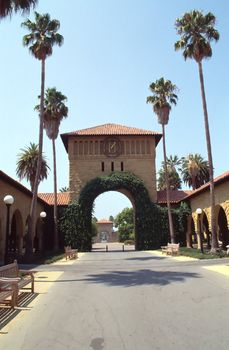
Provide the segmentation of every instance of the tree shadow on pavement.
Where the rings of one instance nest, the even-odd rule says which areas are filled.
[[[155,260],[159,260],[166,259],[165,257],[151,256],[149,257],[137,257],[127,258],[124,260],[133,260],[142,261]]]
[[[144,285],[155,285],[164,286],[173,283],[178,283],[185,282],[186,279],[191,278],[201,278],[201,274],[185,272],[165,271],[155,271],[147,269],[144,269],[136,271],[112,271],[107,273],[87,275],[89,277],[79,280],[91,283],[101,283],[105,284],[109,286],[113,286],[132,287]]]

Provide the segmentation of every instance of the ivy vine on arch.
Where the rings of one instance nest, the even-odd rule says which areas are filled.
[[[88,237],[87,251],[91,249],[91,219],[94,200],[101,194],[108,191],[127,190],[131,195],[134,201],[135,213],[135,242],[137,250],[148,249],[156,246],[156,235],[154,231],[155,223],[157,217],[158,207],[150,201],[148,192],[143,183],[136,175],[128,172],[114,172],[109,175],[95,178],[88,182],[81,191],[79,199],[79,204],[83,217],[85,218],[83,230],[85,237]]]
[[[71,216],[74,223],[67,227],[66,220],[62,220],[62,231],[69,232],[76,231],[75,235],[77,242],[77,248],[82,251],[90,251],[92,243],[92,230],[91,223],[93,204],[96,197],[105,192],[110,191],[127,190],[131,195],[134,201],[135,217],[135,240],[136,250],[150,249],[160,247],[162,237],[158,230],[163,231],[163,222],[162,218],[165,214],[163,210],[155,204],[151,202],[148,192],[143,183],[137,176],[129,172],[112,172],[111,174],[104,176],[94,178],[85,185],[80,194],[79,200],[70,204],[64,216]],[[71,241],[69,237],[68,242],[74,246],[74,239]],[[167,233],[167,223],[163,232]]]

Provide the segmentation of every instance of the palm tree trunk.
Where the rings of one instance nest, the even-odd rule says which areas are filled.
[[[28,237],[28,239],[26,253],[29,257],[33,252],[33,238],[35,235],[36,221],[37,201],[37,197],[39,181],[41,168],[42,159],[43,137],[43,130],[44,108],[44,101],[45,79],[45,59],[42,59],[41,64],[41,87],[40,110],[40,114],[39,137],[39,150],[37,166],[36,175],[33,188],[33,195],[31,203],[30,212],[30,216],[31,220],[29,220]]]
[[[166,151],[165,136],[165,126],[166,125],[162,124],[163,143],[164,164],[164,168],[166,185],[166,189],[167,205],[168,213],[169,225],[169,229],[170,233],[171,243],[175,243],[175,238],[174,233],[172,216],[171,211],[170,201],[169,184],[168,178],[167,161]]]
[[[54,250],[58,250],[59,246],[58,241],[58,223],[57,204],[57,182],[56,163],[56,154],[55,143],[55,139],[52,139],[53,153],[53,166],[54,184]]]
[[[214,251],[218,248],[217,232],[216,227],[215,204],[214,180],[214,175],[213,164],[211,146],[210,132],[209,128],[208,115],[206,99],[205,93],[204,82],[202,64],[201,62],[198,62],[199,74],[201,89],[202,101],[203,105],[204,117],[205,129],[207,148],[209,166],[210,188],[210,195],[211,217],[211,223],[212,241],[212,245],[211,250]]]

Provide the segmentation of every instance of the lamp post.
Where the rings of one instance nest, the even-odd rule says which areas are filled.
[[[5,245],[4,262],[5,266],[8,262],[8,244],[10,229],[10,207],[14,202],[14,197],[10,195],[6,195],[3,200],[6,205],[7,209],[7,213],[6,228]]]
[[[42,219],[46,217],[47,215],[45,211],[41,211],[43,212],[40,212],[40,216]]]
[[[196,210],[197,218],[197,229],[200,241],[200,247],[201,253],[204,253],[203,248],[202,236],[201,227],[201,219],[200,217],[202,213],[202,209],[201,208],[197,208]]]

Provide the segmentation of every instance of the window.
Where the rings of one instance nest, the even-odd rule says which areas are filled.
[[[101,169],[103,173],[105,169],[104,162],[101,162]]]
[[[114,162],[111,162],[111,171],[114,171]]]
[[[121,171],[124,171],[124,165],[122,161],[121,164]]]

